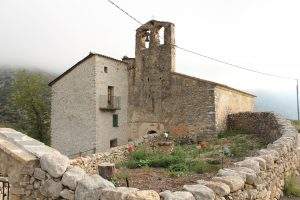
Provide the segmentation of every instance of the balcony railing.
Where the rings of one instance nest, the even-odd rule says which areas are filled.
[[[113,96],[109,97],[108,95],[100,95],[99,100],[99,106],[100,110],[108,110],[106,111],[115,110],[119,110],[122,108],[120,107],[121,101],[121,97],[119,96]]]

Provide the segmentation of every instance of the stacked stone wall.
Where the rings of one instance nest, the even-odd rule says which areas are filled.
[[[25,199],[45,199],[108,200],[209,200],[224,200],[228,199],[239,200],[253,199],[260,200],[269,200],[280,199],[284,185],[284,180],[286,176],[296,172],[299,165],[298,134],[296,130],[292,125],[290,121],[284,119],[272,113],[267,114],[257,113],[240,113],[235,116],[229,116],[233,119],[243,119],[240,124],[245,124],[245,126],[237,126],[245,130],[250,127],[248,123],[267,123],[261,127],[267,127],[267,124],[276,124],[280,135],[264,149],[258,150],[257,155],[253,157],[248,157],[228,168],[219,170],[217,175],[209,181],[197,180],[198,184],[183,186],[183,191],[165,191],[159,194],[151,190],[140,190],[136,188],[115,187],[112,183],[104,179],[97,174],[89,175],[81,168],[77,166],[72,166],[69,159],[54,149],[46,146],[41,143],[30,138],[23,134],[10,129],[0,129],[0,173],[6,175],[11,185],[12,194],[10,199],[14,200]],[[265,133],[261,131],[261,134],[268,134],[268,128]],[[252,115],[246,119],[243,115],[247,116]],[[251,132],[252,128],[247,131]]]
[[[277,139],[282,135],[282,131],[280,129],[281,125],[280,124],[281,121],[278,120],[278,115],[277,117],[274,113],[268,112],[242,112],[240,113],[228,115],[227,121],[227,125],[228,129],[233,129],[238,130],[238,129],[246,131],[251,134],[256,134],[260,135],[260,137],[264,138],[266,142],[270,143],[273,142]]]

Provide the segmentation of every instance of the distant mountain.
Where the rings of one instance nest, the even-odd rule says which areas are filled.
[[[9,99],[11,92],[11,86],[16,74],[19,70],[25,70],[22,68],[16,68],[6,67],[0,66],[0,125],[3,124],[14,124],[18,119],[18,115],[9,105]],[[37,73],[42,75],[46,77],[49,81],[53,79],[55,75],[48,72],[40,71],[42,70],[30,69],[24,69],[27,71],[34,74]]]

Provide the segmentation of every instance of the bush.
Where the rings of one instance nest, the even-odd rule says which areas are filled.
[[[187,165],[185,164],[187,163],[176,163],[178,164],[170,165],[168,169],[171,171],[169,172],[187,172],[189,170]]]
[[[199,161],[194,161],[189,164],[190,170],[190,171],[194,171],[194,172],[202,174],[203,173],[207,173],[216,171],[221,168],[220,167],[219,165],[214,165],[207,163],[208,162],[201,160],[197,160]]]
[[[184,157],[169,155],[162,155],[158,154],[151,159],[150,164],[149,166],[153,167],[157,167],[168,168],[170,165],[174,165],[179,163],[183,163],[184,161]]]
[[[286,177],[285,182],[284,191],[285,195],[289,196],[293,196],[300,197],[300,186],[298,182],[297,184],[297,180],[295,176],[293,175]]]
[[[138,149],[140,150],[133,151],[130,155],[130,157],[134,160],[140,160],[147,159],[148,156],[149,158],[149,153],[151,152],[148,152],[144,149]]]

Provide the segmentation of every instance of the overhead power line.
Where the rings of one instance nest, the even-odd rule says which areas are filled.
[[[271,76],[283,79],[287,79],[296,80],[298,79],[290,77],[282,76],[278,75],[269,73],[263,72],[248,68],[238,65],[230,63],[226,61],[220,60],[220,59],[209,56],[204,55],[194,51],[181,47],[177,45],[173,45],[179,49],[184,50],[182,51],[188,52],[192,54],[200,56],[211,60],[217,62],[233,67],[244,70],[251,72],[260,74],[268,76]]]
[[[108,2],[117,8],[132,19],[136,22],[142,25],[143,23],[131,15],[126,11],[119,6],[117,4],[110,0],[107,0]]]
[[[216,62],[220,63],[236,68],[244,70],[255,73],[261,74],[266,76],[270,76],[282,79],[297,80],[299,79],[292,77],[282,76],[270,73],[264,72],[245,67],[222,60],[214,57],[208,56],[192,50],[179,46],[175,44],[170,44],[177,48],[183,51],[199,56]],[[136,22],[142,25],[143,23],[123,9],[111,0],[106,0],[121,11],[132,19]]]

